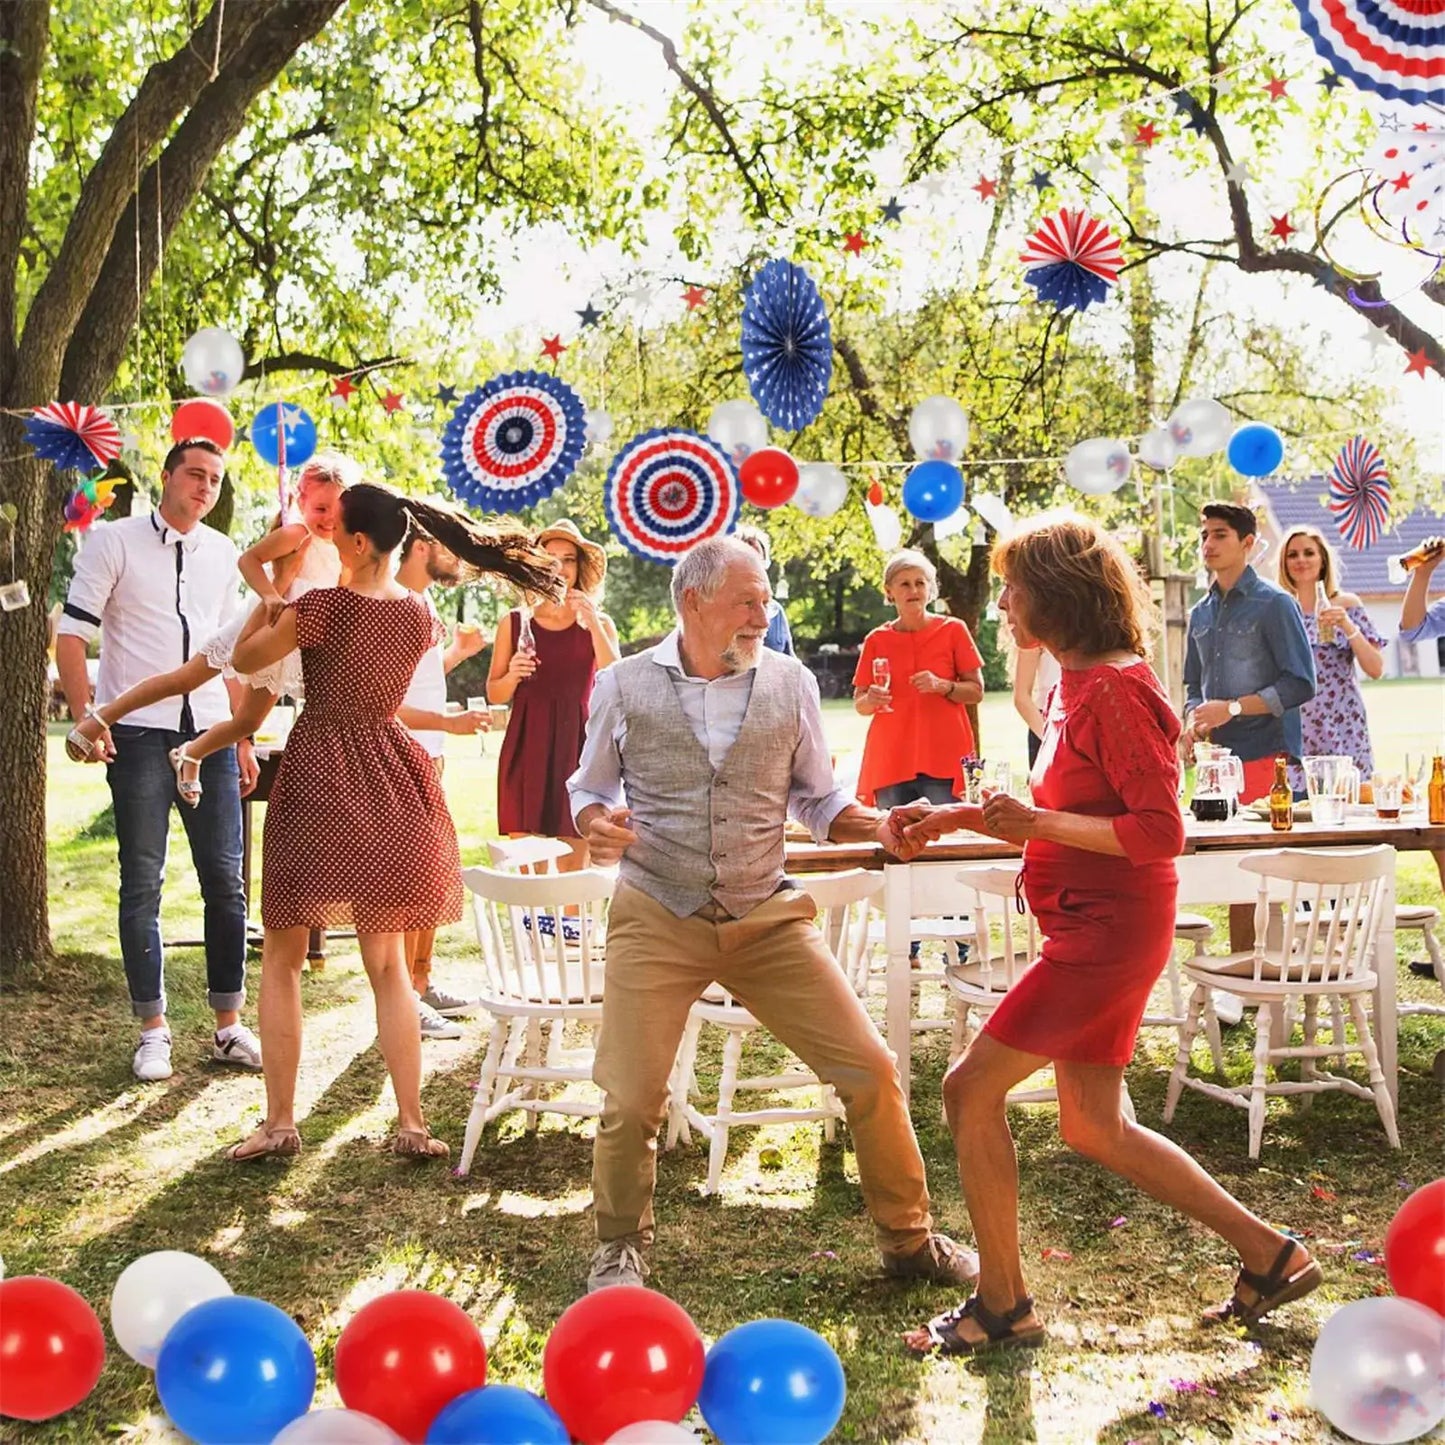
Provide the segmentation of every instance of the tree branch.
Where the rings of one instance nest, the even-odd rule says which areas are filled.
[[[248,361],[242,378],[248,380],[278,372],[312,371],[332,376],[355,376],[408,361],[404,356],[392,355],[349,363],[340,362],[330,358],[299,351],[287,351]]]

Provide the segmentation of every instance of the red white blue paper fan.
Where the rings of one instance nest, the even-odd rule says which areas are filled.
[[[1110,286],[1116,283],[1124,260],[1118,242],[1106,225],[1082,210],[1064,208],[1045,218],[1031,237],[1020,259],[1026,269],[1025,281],[1036,289],[1038,300],[1050,302],[1059,311],[1071,308],[1082,310],[1106,299]]]
[[[832,375],[831,330],[821,293],[806,271],[788,260],[774,258],[760,267],[745,293],[741,329],[741,350],[744,373],[754,402],[772,424],[795,432],[812,423],[821,413]]]
[[[1330,475],[1329,509],[1334,515],[1341,538],[1351,548],[1363,550],[1378,541],[1388,524],[1391,486],[1383,459],[1378,449],[1363,436],[1356,436],[1343,446],[1334,463]]]
[[[725,535],[734,529],[740,505],[740,490],[733,467],[721,447],[707,437],[680,429],[657,429],[637,435],[614,456],[604,487],[603,500],[610,529],[631,552],[642,558],[672,566],[690,548],[711,537]]]
[[[575,391],[556,377],[535,371],[503,374],[472,390],[457,406],[442,435],[442,473],[455,494],[469,504],[488,511],[513,512],[528,508],[551,494],[574,472],[585,446],[585,407]]]
[[[1361,89],[1373,91],[1388,99],[1415,105],[1430,103],[1445,104],[1445,4],[1440,0],[1293,0],[1303,27],[1317,51],[1333,70]]]
[[[59,469],[92,472],[104,468],[121,454],[121,433],[108,415],[95,406],[73,402],[52,404],[36,409],[26,421],[26,440],[38,456],[55,464]]]

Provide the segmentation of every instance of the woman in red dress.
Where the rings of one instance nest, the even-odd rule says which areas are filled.
[[[1145,658],[1151,603],[1127,554],[1107,533],[1084,519],[1043,520],[999,545],[992,564],[1005,583],[1000,602],[1019,648],[1045,647],[1062,667],[1032,779],[1033,806],[999,794],[981,807],[940,808],[905,832],[909,850],[963,825],[1024,845],[1023,887],[1046,941],[1039,957],[1014,986],[944,1081],[944,1098],[981,1260],[977,1294],[905,1338],[916,1352],[970,1353],[997,1345],[1038,1342],[1044,1332],[1025,1287],[1019,1246],[1017,1162],[1006,1118],[1007,1091],[1052,1060],[1063,1142],[1220,1234],[1238,1250],[1243,1264],[1232,1299],[1207,1316],[1251,1325],[1271,1310],[1316,1288],[1322,1276],[1306,1249],[1248,1212],[1175,1143],[1127,1119],[1121,1109],[1123,1076],[1148,999],[1172,949],[1177,883],[1174,859],[1183,849],[1184,829],[1177,798],[1179,722]]]
[[[236,668],[250,673],[300,648],[307,702],[291,733],[268,801],[264,835],[262,910],[265,933],[258,1015],[265,1059],[267,1114],[262,1127],[228,1153],[236,1161],[301,1152],[293,1113],[302,1034],[300,978],[310,928],[354,925],[376,1004],[378,1039],[394,1086],[399,1120],[395,1152],[425,1157],[446,1157],[447,1145],[429,1135],[420,1102],[420,1034],[404,949],[405,933],[457,920],[463,911],[456,834],[431,759],[396,717],[421,657],[437,642],[438,623],[420,598],[394,580],[392,554],[412,528],[450,548],[475,574],[495,573],[532,590],[554,586],[550,566],[522,534],[495,535],[462,514],[363,482],[342,493],[336,541],[350,578],[345,586],[313,590],[235,644]]]

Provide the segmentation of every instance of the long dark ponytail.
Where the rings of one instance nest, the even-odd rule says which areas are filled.
[[[388,487],[361,481],[341,493],[340,507],[346,531],[367,536],[381,553],[394,552],[412,527],[451,550],[463,564],[468,579],[497,575],[529,594],[555,596],[560,583],[550,554],[534,546],[527,534],[519,530],[506,532],[482,526],[465,513],[445,505],[403,495]]]

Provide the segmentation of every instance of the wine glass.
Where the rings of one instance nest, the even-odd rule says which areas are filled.
[[[489,713],[490,707],[488,700],[485,696],[474,697],[470,695],[466,700],[466,710],[470,713]],[[478,734],[481,745],[481,755],[485,757],[487,753],[486,735],[485,731]]]
[[[1406,753],[1404,759],[1404,769],[1403,774],[1405,786],[1408,790],[1407,802],[1410,811],[1417,813],[1425,811],[1426,799],[1422,791],[1429,762],[1429,754],[1425,753],[1417,755]]]
[[[888,659],[882,657],[873,659],[872,668],[872,685],[887,693],[891,692],[891,666]],[[890,702],[880,707],[879,711],[892,712],[892,707]]]

